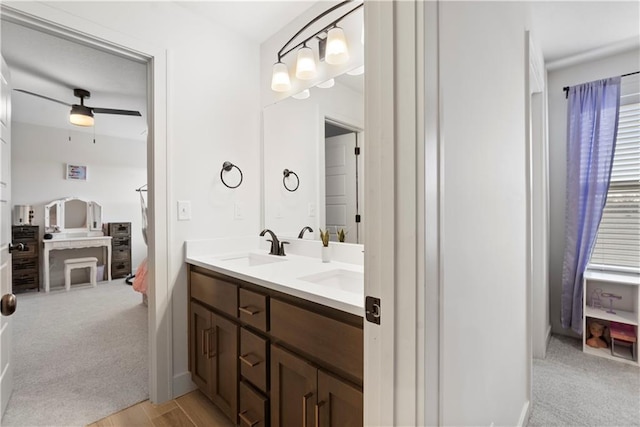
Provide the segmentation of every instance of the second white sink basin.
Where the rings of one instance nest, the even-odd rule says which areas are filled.
[[[297,278],[300,280],[320,285],[355,293],[362,293],[364,286],[364,277],[363,273],[354,271],[339,269],[329,271],[310,275]]]
[[[256,266],[273,263],[285,261],[287,259],[273,255],[265,254],[247,253],[245,254],[240,254],[222,258],[220,260],[235,266],[246,266],[244,267]]]

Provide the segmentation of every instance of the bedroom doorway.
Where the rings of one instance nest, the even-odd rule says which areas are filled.
[[[119,43],[105,42],[108,38],[103,29],[96,29],[96,34],[91,35],[70,29],[75,27],[72,22],[64,27],[21,12],[2,4],[2,23],[8,22],[19,25],[105,52],[123,58],[141,63],[146,67],[146,104],[148,108],[147,122],[148,130],[144,147],[147,169],[144,182],[132,183],[131,193],[136,197],[135,189],[145,182],[148,182],[149,248],[149,281],[153,284],[149,289],[149,305],[146,317],[148,328],[148,344],[145,351],[149,356],[148,365],[149,374],[146,380],[150,399],[154,401],[163,401],[170,397],[170,341],[167,329],[172,322],[166,323],[167,316],[156,303],[157,299],[166,301],[167,293],[167,283],[166,272],[155,268],[157,258],[167,259],[167,246],[161,242],[156,242],[154,230],[166,230],[166,216],[154,214],[161,207],[166,205],[166,176],[164,167],[158,168],[162,173],[153,168],[154,164],[166,164],[166,135],[162,132],[158,132],[159,127],[155,119],[166,120],[166,111],[164,85],[155,83],[166,81],[166,53],[146,49],[137,45],[137,41],[127,40]],[[75,18],[79,27],[81,19]],[[139,206],[136,214],[140,216]]]

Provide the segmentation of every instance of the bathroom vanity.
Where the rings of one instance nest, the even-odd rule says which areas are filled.
[[[291,254],[283,257],[270,255],[263,249],[223,254],[194,255],[187,242],[189,313],[189,368],[194,382],[235,424],[251,426],[361,426],[363,422],[363,367],[362,266],[340,262],[322,263],[320,258],[295,255],[296,247],[292,245]],[[319,244],[299,241],[299,245]]]

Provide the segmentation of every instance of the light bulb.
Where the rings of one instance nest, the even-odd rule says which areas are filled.
[[[273,70],[271,86],[272,90],[278,92],[286,92],[290,90],[291,86],[287,65],[281,62],[274,63]]]
[[[301,99],[306,99],[310,97],[310,92],[308,89],[304,89],[304,90],[294,95],[292,95],[293,98],[303,100]]]
[[[339,27],[335,27],[328,31],[325,60],[328,64],[335,65],[343,64],[348,61],[349,55],[344,31]]]
[[[297,56],[296,71],[296,76],[298,79],[305,80],[313,79],[316,75],[316,64],[314,56],[312,49],[306,46],[299,49]]]
[[[317,84],[316,86],[324,89],[333,87],[335,83],[335,80],[332,78],[324,82]]]

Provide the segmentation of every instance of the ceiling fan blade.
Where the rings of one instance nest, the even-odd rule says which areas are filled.
[[[94,113],[109,114],[123,115],[134,116],[141,116],[141,113],[139,111],[127,110],[113,109],[103,108],[99,108],[91,107],[91,109]]]
[[[15,91],[23,93],[34,96],[51,101],[70,107],[72,104],[68,103],[52,98],[42,95],[28,91],[21,89],[14,89]]]

